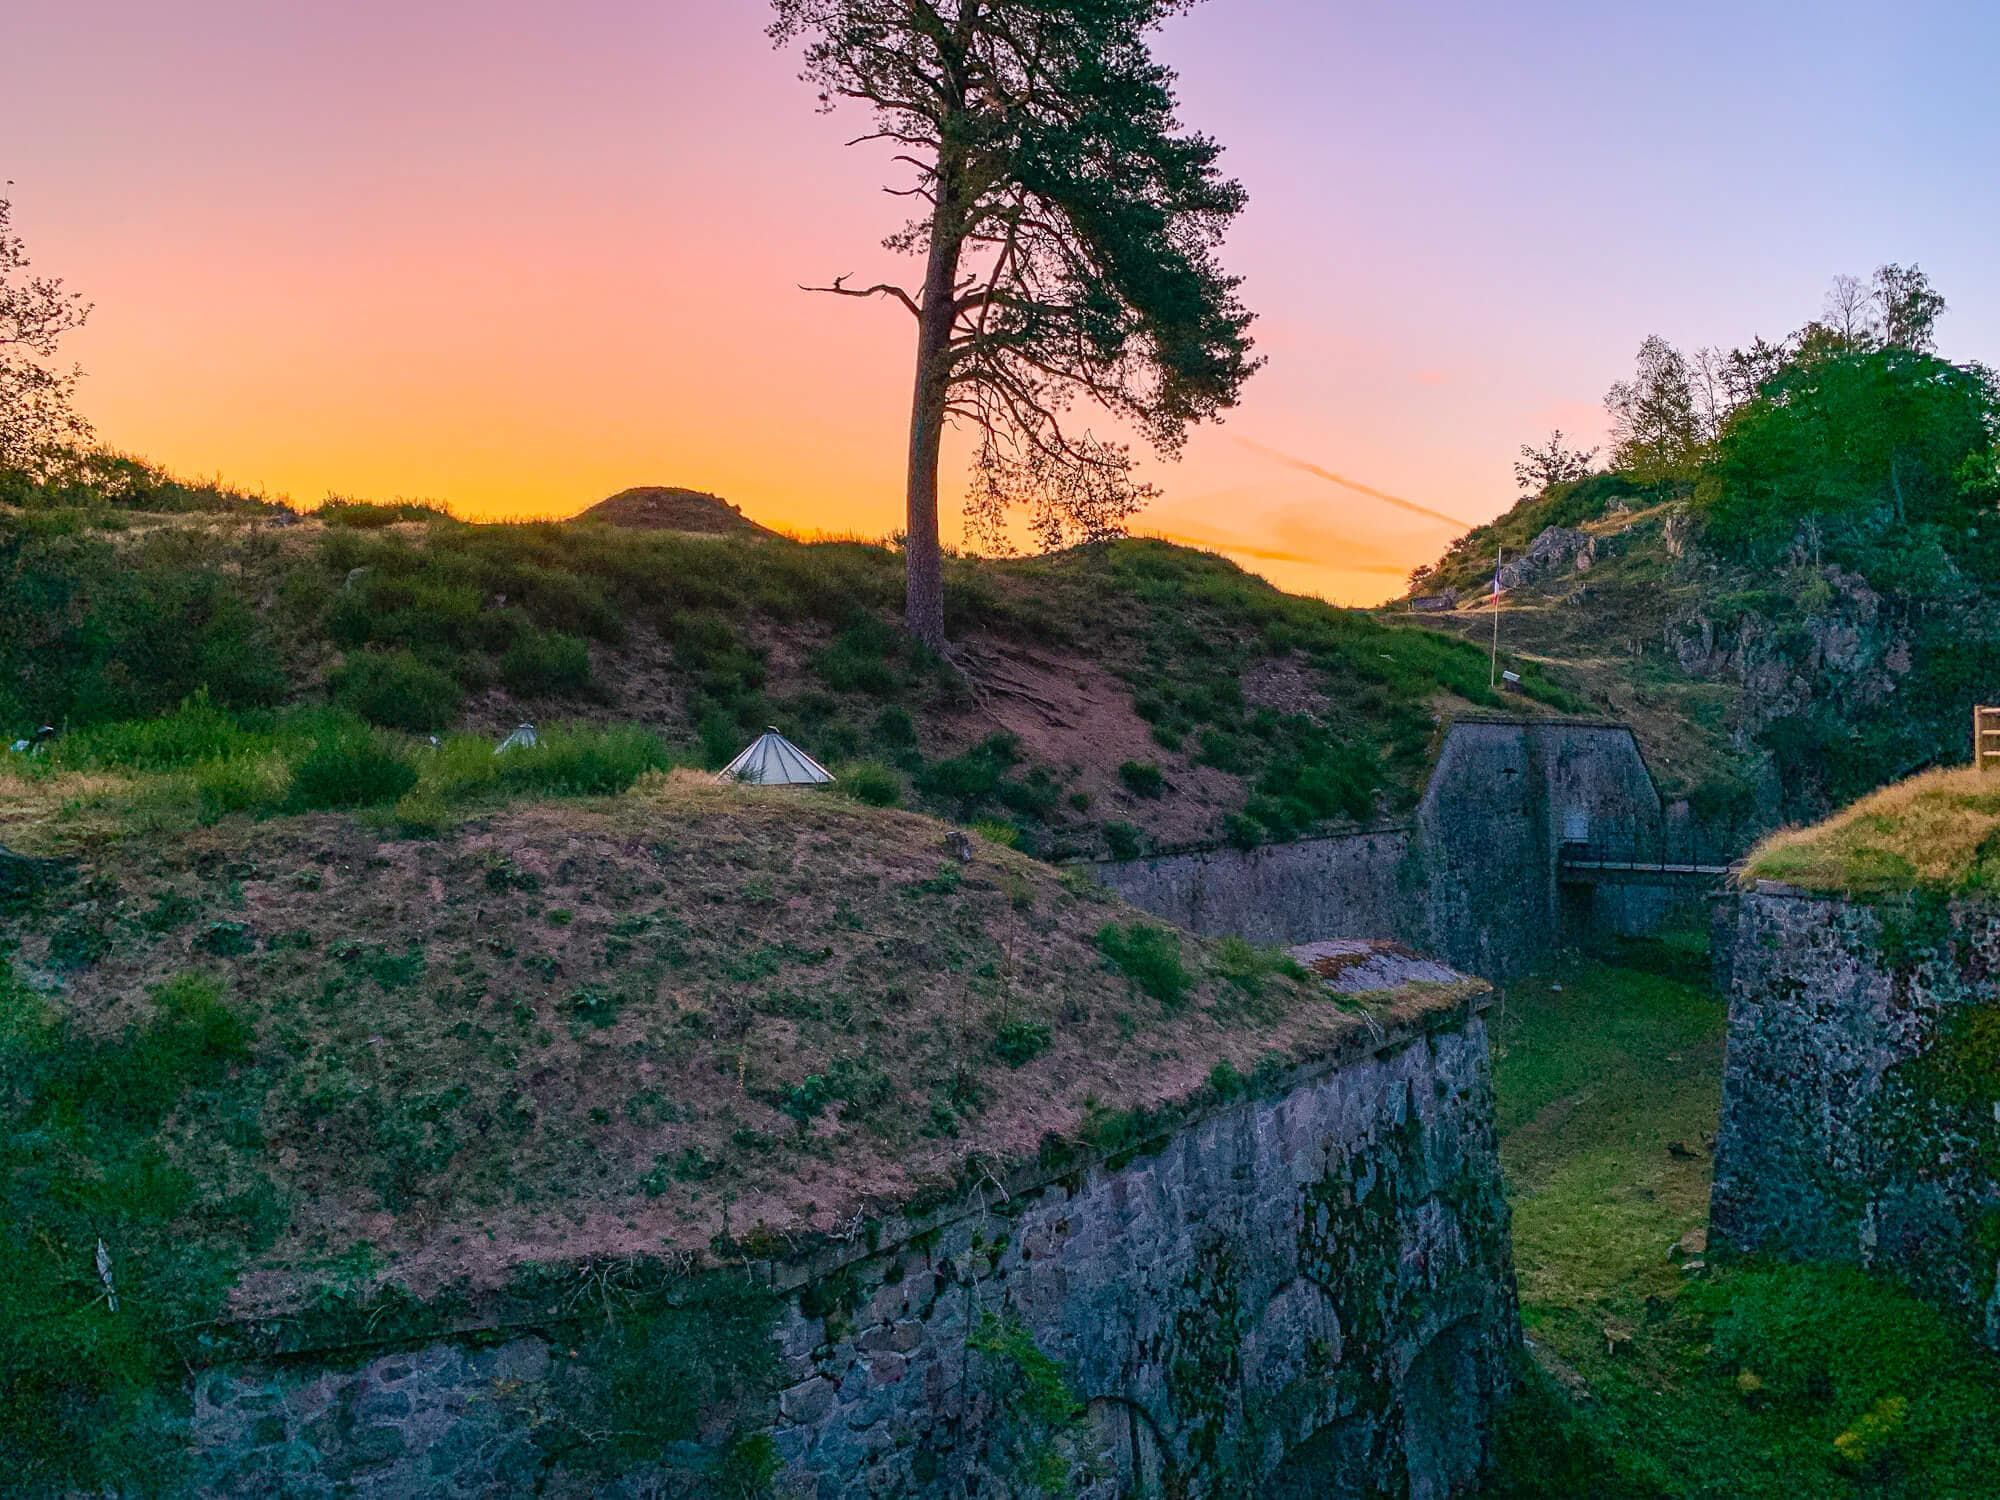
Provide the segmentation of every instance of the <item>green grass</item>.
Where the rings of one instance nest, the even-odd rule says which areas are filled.
[[[44,758],[14,758],[1,767],[7,778],[48,806],[55,822],[107,820],[133,831],[162,833],[241,815],[260,818],[305,810],[391,810],[406,830],[434,832],[457,813],[526,798],[608,796],[627,790],[642,774],[672,768],[677,759],[657,736],[644,728],[549,725],[534,746],[496,754],[494,740],[477,734],[447,734],[436,745],[374,726],[348,710],[310,708],[230,714],[199,695],[150,720],[113,722],[58,739]]]
[[[1709,1173],[1705,1147],[1717,1118],[1724,1009],[1702,982],[1692,946],[1646,943],[1604,961],[1576,962],[1512,986],[1494,1027],[1501,1153],[1509,1184],[1525,1328],[1538,1366],[1509,1418],[1503,1472],[1491,1500],[1610,1500],[1859,1500],[1863,1497],[1989,1497],[2000,1492],[2000,1446],[1989,1417],[2000,1408],[2000,1366],[1956,1326],[1888,1281],[1845,1268],[1712,1260],[1688,1234],[1705,1230]]]

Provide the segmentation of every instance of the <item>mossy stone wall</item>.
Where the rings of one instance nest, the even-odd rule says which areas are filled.
[[[1927,1299],[1965,1314],[1991,1346],[2000,1344],[2000,906],[1913,895],[1859,903],[1767,885],[1724,902],[1718,912],[1717,969],[1730,1009],[1723,1112],[1717,1146],[1712,1215],[1716,1242],[1740,1251],[1857,1262],[1894,1272]]]
[[[207,1371],[199,1380],[195,1429],[204,1495],[767,1495],[828,1500],[977,1493],[1224,1497],[1251,1494],[1436,1497],[1465,1493],[1483,1471],[1520,1334],[1495,1144],[1485,1025],[1476,1008],[1440,1013],[1374,1046],[1183,1123],[1110,1161],[1071,1160],[987,1188],[961,1209],[823,1252],[811,1265],[773,1268],[769,1360],[652,1452],[619,1437],[647,1423],[643,1348],[618,1353],[620,1400],[577,1401],[596,1373],[589,1341],[493,1330],[345,1364],[311,1357]],[[663,1348],[655,1378],[663,1402],[689,1385],[681,1344]]]

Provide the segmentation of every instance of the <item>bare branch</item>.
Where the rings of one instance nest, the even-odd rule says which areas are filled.
[[[848,288],[844,284],[848,278],[844,275],[835,278],[831,285],[822,287],[800,285],[800,289],[805,291],[864,298],[880,295],[892,296],[903,304],[913,316],[921,317],[920,305],[909,292],[898,286],[887,283],[879,283],[866,288]]]

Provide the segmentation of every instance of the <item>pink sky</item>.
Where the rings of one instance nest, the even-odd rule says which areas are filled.
[[[6,0],[0,30],[14,91],[0,163],[36,264],[95,299],[96,314],[71,351],[88,369],[84,406],[111,445],[311,503],[328,493],[437,498],[475,516],[562,515],[630,483],[710,488],[776,526],[882,535],[899,524],[910,329],[896,309],[802,294],[796,283],[901,270],[876,243],[898,220],[879,156],[840,147],[862,122],[821,116],[751,0],[576,0],[570,4],[264,0]],[[1223,140],[1253,203],[1228,247],[1270,362],[1225,427],[1199,433],[1141,527],[1221,547],[1286,586],[1356,603],[1388,596],[1452,531],[1285,466],[1258,447],[1286,452],[1472,523],[1511,504],[1513,451],[1557,424],[1597,441],[1601,394],[1649,331],[1689,345],[1785,331],[1816,311],[1827,279],[1890,259],[1921,262],[1952,301],[1945,352],[2000,354],[2000,292],[1992,273],[1996,127],[1984,67],[2000,38],[1988,7],[1918,4],[1889,32],[1874,9],[1706,4],[1358,7],[1299,0],[1216,0],[1168,29],[1162,50],[1181,70],[1186,120]]]

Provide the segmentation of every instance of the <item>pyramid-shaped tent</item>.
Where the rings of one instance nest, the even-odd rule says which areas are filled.
[[[750,744],[718,774],[717,781],[734,781],[762,785],[818,785],[832,783],[836,778],[772,727]]]

